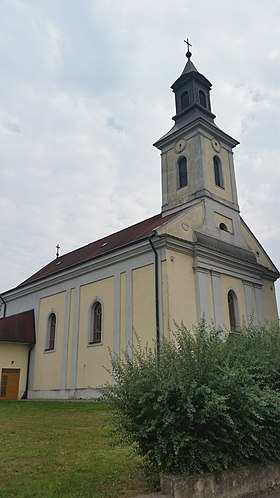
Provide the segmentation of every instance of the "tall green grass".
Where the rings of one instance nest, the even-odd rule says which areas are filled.
[[[132,497],[145,491],[145,485],[142,475],[142,460],[134,454],[129,446],[112,444],[112,415],[107,404],[99,402],[49,402],[34,401],[16,402],[2,401],[0,407],[0,498],[121,498]]]

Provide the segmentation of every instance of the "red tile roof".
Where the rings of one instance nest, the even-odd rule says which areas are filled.
[[[28,311],[0,319],[0,342],[7,342],[29,344],[35,344],[35,331],[34,310]]]
[[[148,237],[153,234],[154,230],[168,221],[175,216],[177,213],[162,217],[161,213],[129,227],[84,246],[57,258],[38,271],[18,286],[21,287],[33,282],[78,265],[126,246],[130,245]]]

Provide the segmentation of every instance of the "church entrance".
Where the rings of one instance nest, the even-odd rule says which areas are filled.
[[[20,373],[20,369],[2,369],[1,379],[0,392],[0,400],[18,400],[19,383]]]

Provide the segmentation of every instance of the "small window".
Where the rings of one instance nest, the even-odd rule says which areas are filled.
[[[182,156],[184,157],[179,158],[178,163],[178,188],[181,188],[187,186],[188,182],[187,166],[187,162],[186,157]]]
[[[228,229],[225,223],[220,223],[219,226],[220,229],[224,231],[228,232]]]
[[[224,188],[224,182],[222,169],[222,165],[220,160],[218,156],[214,156],[213,160],[214,168],[214,173],[216,187],[217,186]]]
[[[228,306],[229,320],[230,328],[231,332],[237,331],[236,330],[239,323],[238,312],[238,304],[237,297],[234,291],[230,290],[227,297],[228,299]]]
[[[89,342],[91,344],[96,344],[101,343],[102,335],[103,318],[102,315],[102,305],[100,301],[95,301],[92,307],[91,320],[91,326]]]
[[[48,319],[47,332],[47,337],[46,346],[45,350],[48,351],[54,350],[55,346],[56,330],[56,317],[55,313],[51,313]]]
[[[190,105],[189,94],[188,90],[187,92],[186,90],[181,96],[181,108],[182,110],[186,108]]]
[[[199,90],[199,101],[200,105],[201,105],[206,108],[207,108],[206,97],[205,93],[201,90]]]

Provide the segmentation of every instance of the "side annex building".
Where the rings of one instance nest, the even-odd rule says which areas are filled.
[[[109,350],[117,354],[126,349],[131,350],[135,339],[135,330],[142,344],[159,344],[163,336],[169,338],[175,323],[183,322],[189,330],[204,317],[206,321],[229,332],[253,319],[259,325],[278,319],[274,282],[279,276],[278,270],[240,215],[234,170],[233,151],[238,142],[215,125],[210,98],[211,83],[195,67],[188,51],[186,64],[182,73],[171,87],[175,95],[176,112],[172,129],[154,144],[161,152],[162,209],[159,214],[57,258],[16,287],[3,293],[0,299],[0,399],[60,399],[97,397],[101,386],[111,379],[107,370],[110,366]]]

